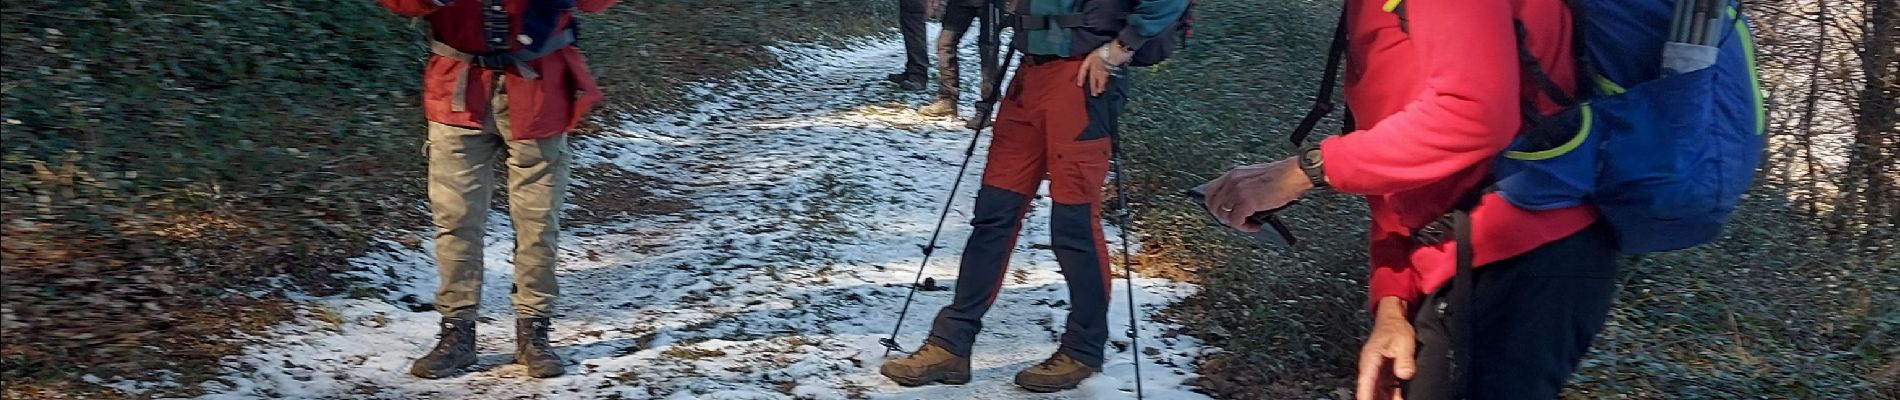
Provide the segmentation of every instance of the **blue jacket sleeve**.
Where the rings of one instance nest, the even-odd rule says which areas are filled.
[[[1141,48],[1147,40],[1161,34],[1168,26],[1177,22],[1186,10],[1190,0],[1139,0],[1131,9],[1125,26],[1117,37],[1127,48]]]

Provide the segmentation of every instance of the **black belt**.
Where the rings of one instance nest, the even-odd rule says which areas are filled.
[[[1073,58],[1073,57],[1054,55],[1025,55],[1023,60],[1027,63],[1033,65],[1037,65],[1052,62],[1065,60]]]
[[[1013,14],[1005,18],[1007,26],[1026,31],[1081,27],[1086,25],[1085,14],[1073,13],[1074,14],[1051,15],[1031,15]]]

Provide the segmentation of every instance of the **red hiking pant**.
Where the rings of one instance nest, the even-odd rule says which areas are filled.
[[[984,315],[999,292],[1024,217],[1041,181],[1048,179],[1053,205],[1051,212],[1051,245],[1070,289],[1071,308],[1060,350],[1088,365],[1100,366],[1108,331],[1107,314],[1111,284],[1107,249],[1100,221],[1101,187],[1109,171],[1117,118],[1126,99],[1126,79],[1116,75],[1100,96],[1089,96],[1074,83],[1082,59],[1045,59],[1025,57],[1000,105],[972,220],[973,231],[965,247],[953,302],[937,314],[929,341],[967,358]]]

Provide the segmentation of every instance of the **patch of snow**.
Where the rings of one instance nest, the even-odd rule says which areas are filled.
[[[84,382],[110,388],[129,395],[140,395],[158,389],[175,388],[179,387],[174,373],[170,371],[155,371],[156,379],[148,381],[135,381],[115,377],[110,379],[91,374],[87,374],[79,378]]]
[[[572,364],[567,376],[536,380],[511,363],[513,318],[509,300],[512,234],[504,215],[490,219],[479,341],[481,361],[465,375],[435,381],[413,378],[406,368],[433,343],[438,316],[429,308],[437,278],[426,237],[418,249],[391,242],[356,260],[352,278],[386,289],[381,299],[315,298],[306,302],[311,319],[278,327],[241,356],[227,360],[221,378],[203,385],[206,399],[582,398],[587,399],[997,399],[1134,398],[1133,352],[1142,351],[1141,374],[1148,399],[1204,399],[1186,386],[1196,357],[1209,350],[1192,337],[1164,333],[1174,327],[1151,320],[1154,312],[1194,292],[1195,285],[1137,277],[1133,293],[1117,278],[1106,370],[1071,392],[1035,395],[1012,385],[1013,374],[1053,353],[1068,299],[1068,290],[1048,250],[1048,200],[1039,200],[1029,216],[1005,287],[988,316],[974,356],[974,382],[957,386],[900,387],[876,373],[886,356],[878,340],[889,335],[953,179],[972,134],[957,121],[921,117],[910,109],[928,100],[927,93],[901,92],[881,78],[903,62],[897,39],[886,37],[841,49],[788,45],[772,48],[785,65],[693,87],[688,93],[702,101],[690,112],[624,122],[612,133],[574,138],[576,165],[607,165],[660,179],[653,191],[690,199],[695,207],[682,216],[641,217],[569,229],[561,241],[560,289],[552,341]],[[954,199],[936,255],[923,268],[943,286],[953,285],[986,147],[981,147]],[[908,347],[920,344],[936,310],[949,302],[951,291],[919,291],[898,339]],[[1140,303],[1141,350],[1129,349],[1125,335],[1130,294]],[[580,185],[611,185],[617,182],[576,182]]]

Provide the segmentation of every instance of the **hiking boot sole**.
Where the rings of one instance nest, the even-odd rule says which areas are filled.
[[[932,374],[921,377],[912,378],[908,378],[889,375],[883,375],[902,386],[910,387],[921,386],[937,383],[948,385],[962,385],[971,382],[971,375],[967,373],[960,373],[948,372],[946,373]]]
[[[551,373],[538,373],[531,368],[529,368],[528,376],[535,378],[547,378],[558,377],[566,374],[564,369],[557,370]]]
[[[1080,383],[1063,386],[1051,386],[1028,384],[1021,382],[1015,383],[1020,387],[1028,391],[1038,393],[1051,393],[1064,391],[1073,389],[1079,386]]]
[[[565,361],[557,361],[559,365],[554,370],[545,372],[539,371],[533,366],[523,361],[525,358],[518,354],[511,361],[512,364],[521,365],[527,370],[528,376],[535,378],[550,378],[565,375]]]
[[[444,368],[419,370],[412,368],[410,372],[413,376],[425,379],[438,379],[452,377],[466,372],[467,368],[472,367],[477,361],[472,358],[463,363],[459,363],[455,366]]]

